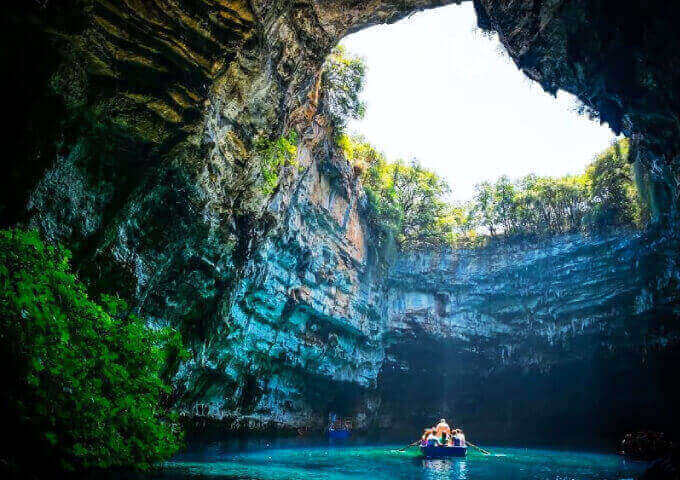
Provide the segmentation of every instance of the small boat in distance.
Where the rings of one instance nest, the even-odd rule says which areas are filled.
[[[350,437],[352,429],[352,425],[351,421],[346,419],[344,420],[340,417],[334,414],[329,414],[329,425],[327,429],[327,433],[329,438],[338,440],[342,439],[346,439]]]
[[[431,446],[420,446],[420,449],[423,456],[427,458],[434,458],[457,457],[466,457],[467,447],[465,446],[445,446],[443,445]]]

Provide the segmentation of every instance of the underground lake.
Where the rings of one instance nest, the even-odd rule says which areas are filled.
[[[621,480],[635,478],[647,468],[648,463],[628,460],[618,455],[565,449],[523,448],[485,446],[490,453],[470,452],[466,458],[454,459],[423,458],[417,450],[399,451],[403,444],[362,441],[331,443],[318,440],[288,440],[270,441],[262,440],[218,442],[194,447],[163,465],[161,471],[122,478],[165,479],[186,479],[191,478],[257,480],[384,480],[392,479],[493,480],[497,479],[518,480],[560,479],[583,480]]]

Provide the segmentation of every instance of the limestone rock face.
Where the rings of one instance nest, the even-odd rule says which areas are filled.
[[[384,356],[381,338],[384,322],[375,267],[369,260],[365,226],[362,218],[357,182],[344,158],[329,158],[322,162],[312,161],[303,147],[298,157],[306,169],[287,202],[275,195],[270,208],[286,208],[276,215],[282,220],[258,246],[244,267],[239,280],[221,306],[219,324],[206,340],[199,360],[185,367],[194,371],[183,379],[188,393],[183,406],[185,415],[203,415],[207,405],[207,416],[221,420],[235,429],[324,427],[330,405],[337,403],[339,408],[356,410],[357,393],[374,389]]]
[[[679,399],[672,393],[671,380],[659,374],[660,364],[677,362],[680,337],[674,326],[679,314],[677,239],[653,233],[622,232],[596,236],[567,235],[544,242],[496,246],[474,251],[462,251],[451,254],[415,254],[398,259],[387,278],[388,298],[386,358],[379,381],[384,412],[381,420],[393,426],[431,422],[442,411],[451,412],[456,421],[496,438],[524,431],[527,437],[546,440],[558,436],[574,440],[585,431],[614,439],[624,424],[652,424],[667,428],[678,420],[671,406]]]
[[[668,411],[664,363],[676,365],[678,265],[674,225],[678,209],[680,47],[676,32],[680,8],[668,2],[474,0],[481,27],[496,31],[518,67],[548,90],[568,89],[612,126],[633,139],[635,158],[661,227],[645,235],[627,233],[595,238],[565,237],[549,242],[450,254],[421,254],[400,258],[389,268],[379,267],[363,217],[364,200],[350,167],[333,151],[329,126],[320,111],[319,73],[325,56],[344,35],[376,23],[397,21],[413,11],[458,2],[443,0],[304,0],[293,2],[278,0],[40,0],[8,5],[2,35],[8,72],[6,184],[0,191],[0,221],[5,225],[21,222],[72,248],[79,273],[97,291],[119,291],[150,323],[176,325],[194,353],[176,377],[177,405],[186,416],[221,420],[228,429],[322,427],[329,410],[354,416],[361,427],[377,421],[407,426],[447,407],[468,420],[481,418],[479,408],[493,406],[485,427],[507,432],[528,421],[539,435],[540,425],[558,425],[571,404],[578,404],[588,431],[617,427],[597,421],[615,392],[639,418],[656,419]],[[259,187],[257,145],[293,130],[300,138],[294,162],[281,167],[274,192]],[[544,411],[532,421],[525,412]],[[577,396],[584,388],[599,394]]]

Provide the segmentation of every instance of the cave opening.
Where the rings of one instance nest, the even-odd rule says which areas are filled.
[[[680,398],[674,380],[679,359],[680,251],[678,204],[680,189],[680,56],[677,37],[680,9],[671,2],[446,0],[300,1],[40,0],[10,6],[2,44],[14,88],[7,115],[15,120],[7,140],[6,187],[0,195],[0,308],[6,369],[3,419],[24,433],[2,457],[2,468],[148,467],[178,451],[184,426],[200,437],[210,424],[222,439],[236,433],[263,435],[262,451],[277,433],[314,438],[327,433],[329,416],[343,416],[358,434],[410,440],[442,415],[482,444],[604,446],[611,452],[624,433],[650,429],[678,439]],[[353,41],[375,35],[369,26],[405,20],[376,33],[373,42],[383,53],[366,53],[367,65],[353,55]],[[363,473],[388,465],[362,453],[351,459],[332,457],[340,468]],[[380,473],[409,479],[432,470],[400,458]],[[572,112],[568,91],[618,135]],[[225,476],[232,466],[219,445],[200,459],[217,458]],[[525,478],[513,469],[489,472],[489,478]],[[549,465],[560,478],[573,478],[573,471]],[[633,473],[611,470],[611,478],[629,478]],[[407,18],[410,13],[457,3]],[[345,38],[345,51],[332,49]]]
[[[487,34],[477,26],[477,16],[471,2],[418,12],[394,24],[373,26],[345,37],[340,43],[349,56],[362,58],[366,68],[360,97],[365,107],[362,117],[351,119],[345,129],[349,134],[363,137],[391,160],[410,161],[414,159],[446,180],[452,189],[451,196],[456,202],[472,199],[475,184],[505,176],[515,179],[531,174],[556,177],[582,173],[593,158],[616,141],[617,137],[607,125],[589,117],[576,97],[563,91],[548,93],[522,73],[503,49],[497,34]]]

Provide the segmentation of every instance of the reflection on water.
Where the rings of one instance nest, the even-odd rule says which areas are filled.
[[[425,474],[423,477],[427,479],[437,480],[444,479],[452,479],[467,480],[466,469],[466,460],[462,459],[422,459],[421,463]]]
[[[634,478],[646,467],[644,463],[627,461],[615,455],[541,449],[507,448],[489,448],[494,455],[483,455],[475,451],[468,452],[467,458],[438,459],[423,459],[416,448],[403,452],[398,450],[401,445],[376,445],[353,442],[342,444],[314,441],[278,441],[274,443],[258,440],[241,443],[216,443],[195,448],[165,464],[163,471],[144,475],[143,479],[169,479],[202,478],[232,480],[390,480],[398,479],[453,480],[584,480],[606,479],[617,480]]]

